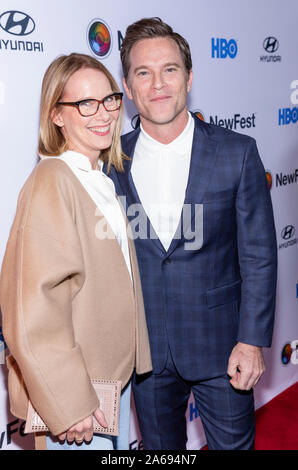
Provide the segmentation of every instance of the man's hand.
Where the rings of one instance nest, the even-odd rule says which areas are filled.
[[[89,442],[93,439],[93,420],[92,416],[94,416],[98,423],[103,427],[107,427],[108,425],[106,421],[105,417],[102,411],[98,407],[94,412],[94,413],[70,428],[66,431],[57,436],[59,440],[64,441],[66,438],[69,443],[75,441],[78,445],[84,441]]]
[[[239,342],[233,349],[229,359],[227,374],[231,377],[230,383],[233,387],[240,390],[249,390],[254,387],[265,370],[265,367],[262,353],[262,349],[263,348]]]

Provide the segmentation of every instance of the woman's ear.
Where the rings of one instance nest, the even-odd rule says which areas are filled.
[[[56,107],[52,110],[51,117],[52,122],[58,126],[58,127],[62,127],[64,126],[64,122],[61,111]]]

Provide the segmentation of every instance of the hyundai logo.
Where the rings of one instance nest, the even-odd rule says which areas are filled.
[[[285,240],[287,240],[293,237],[295,233],[295,229],[294,226],[290,225],[289,225],[285,227],[284,228],[281,233],[281,237]]]
[[[8,33],[19,36],[29,35],[34,31],[35,27],[35,23],[33,19],[28,15],[20,11],[7,11],[2,13],[0,17],[0,27]]]
[[[279,47],[279,43],[277,39],[273,37],[268,37],[264,40],[263,45],[264,49],[269,53],[273,53],[277,51]]]

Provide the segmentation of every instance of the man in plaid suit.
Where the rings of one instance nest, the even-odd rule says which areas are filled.
[[[190,393],[193,392],[204,428],[209,449],[254,449],[254,411],[253,388],[265,370],[261,348],[271,345],[274,318],[276,279],[276,238],[271,201],[265,174],[254,139],[201,121],[187,110],[187,98],[192,82],[191,56],[187,42],[158,18],[139,20],[127,28],[121,51],[125,90],[129,98],[134,100],[140,116],[140,127],[122,138],[123,151],[132,158],[125,162],[125,173],[110,172],[117,192],[123,199],[134,235],[140,270],[153,364],[153,373],[134,382],[134,397],[145,449],[185,449],[187,440],[185,414]]]

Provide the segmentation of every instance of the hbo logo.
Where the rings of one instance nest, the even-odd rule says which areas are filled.
[[[291,123],[295,124],[298,120],[298,110],[297,106],[292,108],[287,108],[279,109],[278,116],[278,123],[280,126],[283,125],[287,125]]]
[[[212,58],[220,58],[224,59],[228,57],[228,56],[232,59],[236,58],[237,52],[238,50],[236,40],[232,39],[228,41],[226,39],[222,38],[212,38]]]

